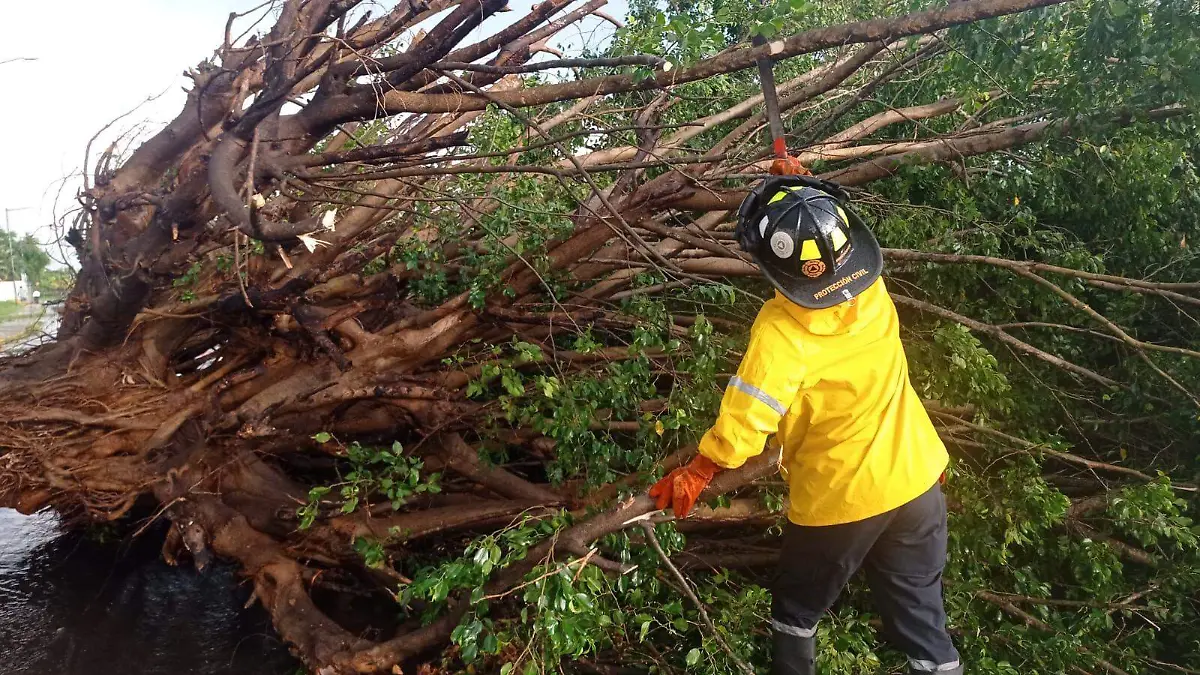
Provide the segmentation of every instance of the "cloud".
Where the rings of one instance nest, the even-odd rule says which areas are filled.
[[[0,64],[0,80],[9,94],[0,109],[0,129],[4,129],[4,161],[0,163],[0,208],[31,207],[11,214],[13,230],[35,233],[41,241],[48,241],[54,190],[68,174],[80,169],[87,141],[109,121],[154,96],[159,98],[145,104],[102,142],[101,147],[134,124],[146,134],[156,130],[176,113],[184,101],[182,70],[209,56],[222,37],[227,13],[247,3],[243,0],[207,0],[201,3],[182,0],[90,0],[65,0],[49,5],[34,3],[12,3],[5,8],[6,36],[0,47],[0,62],[19,57],[31,59]],[[60,207],[74,205],[73,187]]]
[[[246,10],[259,3],[255,0],[62,0],[50,6],[34,3],[8,3],[5,9],[5,24],[23,29],[6,31],[6,40],[0,43],[0,79],[9,95],[0,107],[0,129],[5,129],[3,160],[0,164],[0,208],[29,207],[11,214],[13,230],[33,234],[45,244],[53,238],[53,216],[78,205],[74,197],[81,184],[78,174],[89,139],[115,118],[137,108],[105,133],[91,148],[92,160],[116,139],[122,149],[152,135],[177,114],[185,99],[183,88],[191,83],[181,73],[210,56],[222,40],[229,12]],[[581,28],[567,29],[555,42],[555,46],[576,52],[584,42],[596,47],[610,32],[600,20],[590,20]],[[473,42],[524,16],[533,0],[512,0],[511,11],[492,17],[467,38]],[[369,2],[362,4],[377,15],[393,3]],[[626,1],[616,0],[606,9],[613,14],[623,14]]]

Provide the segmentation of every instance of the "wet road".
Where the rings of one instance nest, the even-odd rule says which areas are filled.
[[[20,333],[46,308],[35,305],[25,305],[18,314],[10,315],[0,322],[0,342],[8,339]]]
[[[0,322],[0,353],[19,351],[34,346],[51,337],[57,326],[59,318],[57,308],[34,305],[28,305],[23,308],[21,313],[10,316]]]
[[[191,568],[170,568],[160,558],[161,531],[151,530],[135,540],[110,528],[95,528],[87,532],[65,532],[53,514],[26,516],[0,508],[0,673],[7,675],[93,675],[97,672],[127,675],[251,675],[292,675],[303,670],[274,635],[261,607],[244,608],[250,592],[229,566],[217,566],[200,573]]]

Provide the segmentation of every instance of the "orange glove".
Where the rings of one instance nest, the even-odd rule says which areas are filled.
[[[649,491],[649,496],[655,500],[657,508],[661,510],[671,506],[677,518],[683,518],[690,512],[702,491],[722,468],[703,455],[698,455],[686,465],[675,469],[655,484]]]
[[[811,176],[812,174],[807,168],[802,165],[798,158],[789,155],[784,158],[778,158],[773,161],[769,171],[773,175],[798,175]]]

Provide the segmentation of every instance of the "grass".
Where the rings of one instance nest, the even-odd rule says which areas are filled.
[[[24,306],[14,301],[4,301],[0,303],[0,320],[4,320],[20,313],[23,309]]]

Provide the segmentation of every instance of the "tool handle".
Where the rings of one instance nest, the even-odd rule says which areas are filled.
[[[786,139],[781,136],[773,139],[773,148],[774,156],[778,159],[787,159],[788,155],[786,145]]]
[[[782,159],[787,157],[785,134],[780,112],[773,69],[773,60],[769,58],[761,58],[756,61],[759,73],[760,84],[764,97],[764,103],[765,111],[773,144],[773,150],[776,157]],[[766,44],[765,37],[756,34],[752,39],[752,45],[759,47]]]

